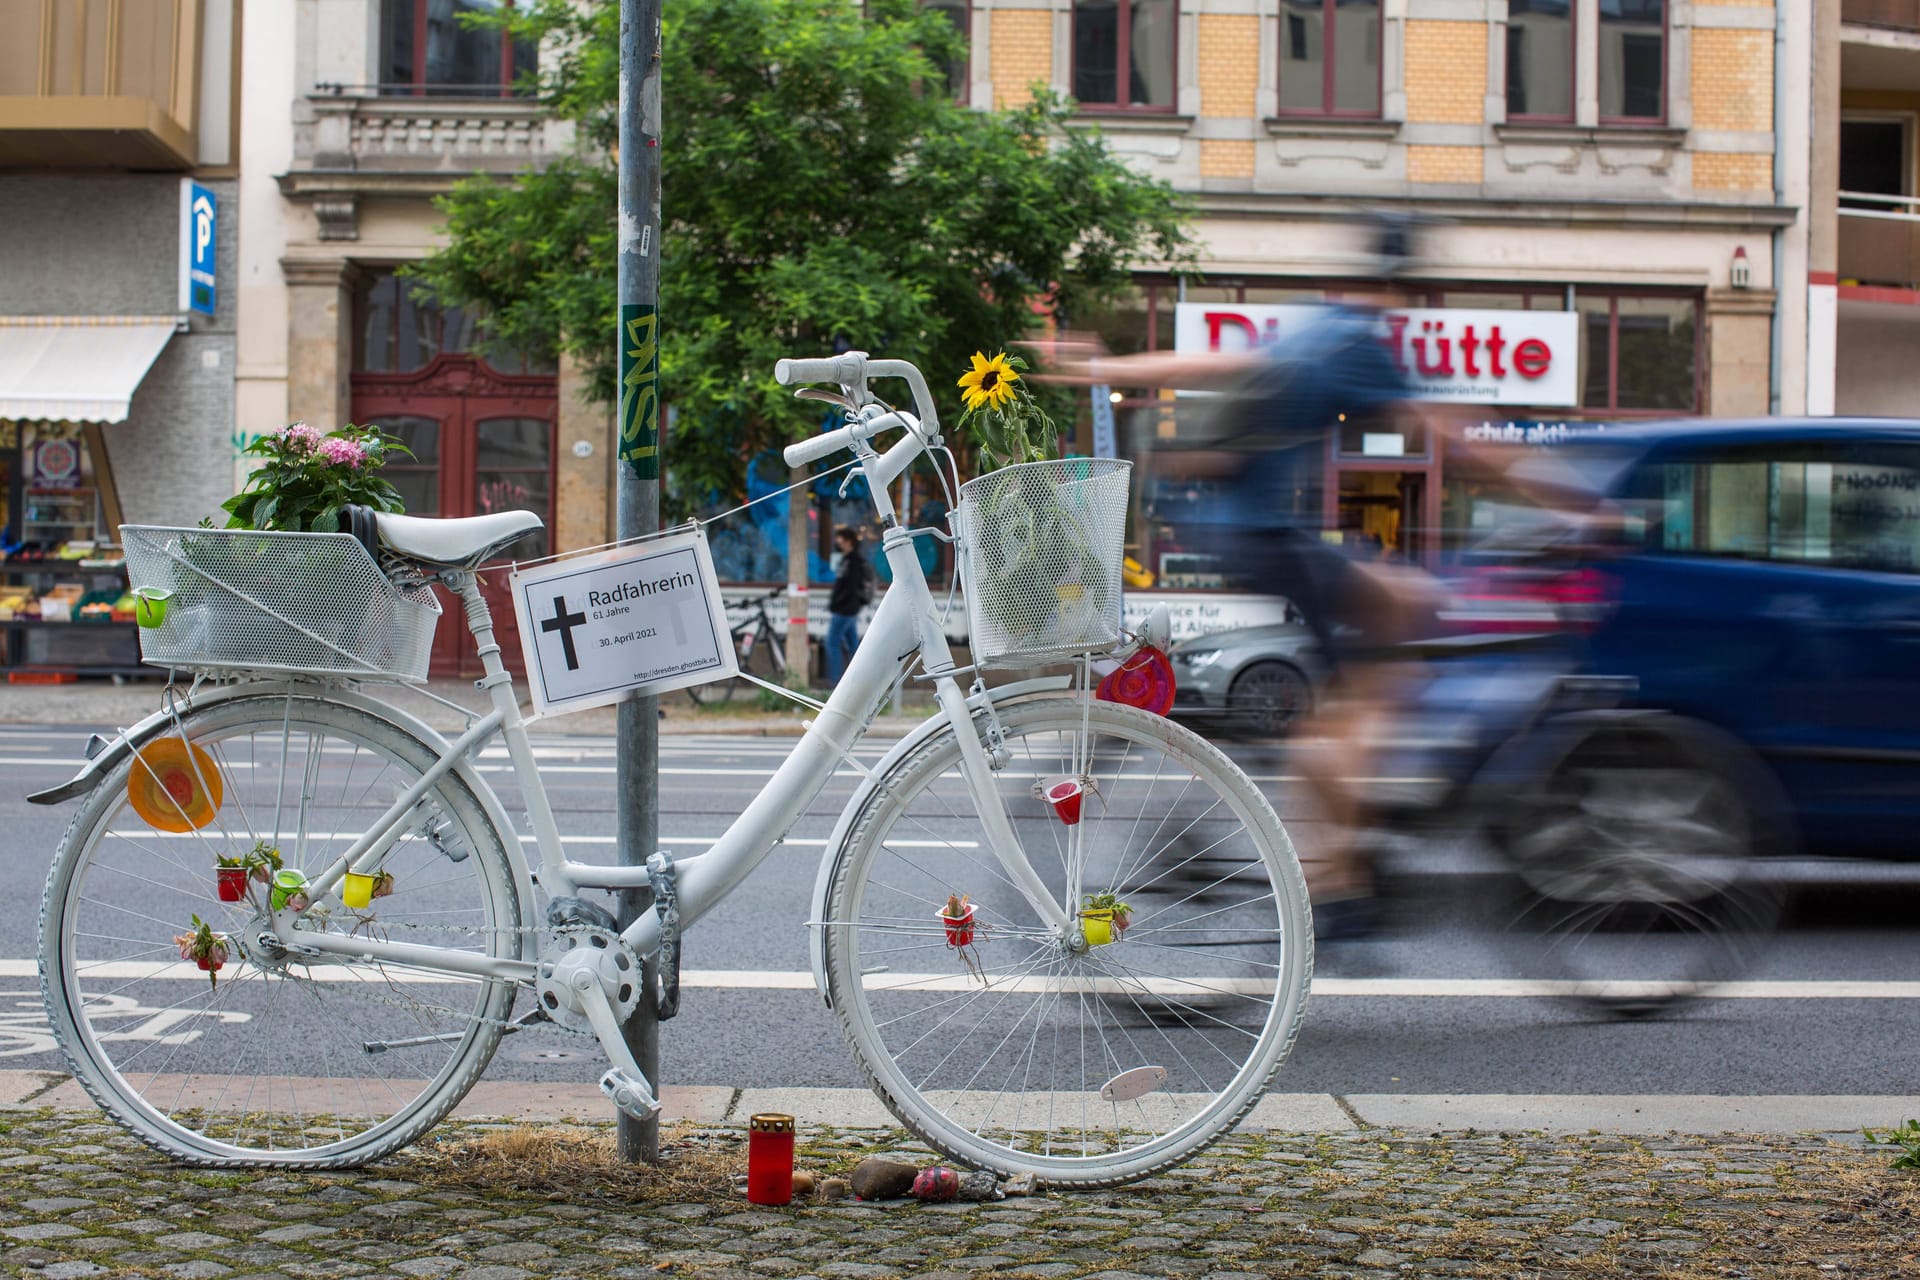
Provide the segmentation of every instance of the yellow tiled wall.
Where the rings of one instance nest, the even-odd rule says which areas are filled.
[[[1405,80],[1408,122],[1415,123],[1476,124],[1483,122],[1487,87],[1487,23],[1479,22],[1409,20],[1405,24]]]
[[[1266,114],[1257,102],[1259,71],[1259,19],[1252,15],[1201,14],[1197,17],[1199,82],[1201,89],[1201,116],[1247,119]]]
[[[990,16],[991,68],[995,108],[1017,105],[1026,101],[1034,84],[1051,82],[1052,71],[1052,14],[1044,10],[1006,10],[994,10]]]
[[[1773,183],[1772,160],[1769,154],[1697,153],[1692,158],[1693,185],[1697,190],[1770,191]]]
[[[1255,144],[1252,140],[1202,139],[1199,144],[1200,174],[1202,178],[1252,178],[1255,167]]]
[[[1407,150],[1407,174],[1409,181],[1416,183],[1455,183],[1478,184],[1483,180],[1483,151],[1480,147],[1460,146],[1408,145]]]
[[[1694,128],[1710,130],[1767,131],[1773,126],[1773,33],[1769,30],[1701,28],[1692,31],[1691,78]]]

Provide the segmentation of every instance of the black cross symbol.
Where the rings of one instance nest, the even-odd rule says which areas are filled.
[[[556,595],[553,599],[555,616],[541,622],[541,631],[546,632],[559,632],[568,670],[579,670],[579,663],[572,633],[572,628],[584,624],[587,620],[585,613],[567,611],[564,597]]]

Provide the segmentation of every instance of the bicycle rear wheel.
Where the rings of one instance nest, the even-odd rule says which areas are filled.
[[[889,772],[859,812],[831,873],[826,952],[830,996],[857,1057],[884,1101],[916,1134],[959,1161],[1009,1174],[1029,1171],[1053,1186],[1113,1186],[1177,1164],[1229,1131],[1260,1096],[1292,1045],[1305,1005],[1313,952],[1307,896],[1291,844],[1266,800],[1243,772],[1202,738],[1164,719],[1113,704],[1049,698],[1000,711],[1011,759],[993,778],[1022,844],[1048,888],[1065,903],[1076,866],[1083,895],[1111,891],[1132,910],[1112,941],[1074,947],[1050,934],[992,854],[959,768],[958,743],[951,728],[938,733]],[[1083,784],[1078,822],[1069,826],[1036,788],[1063,776]],[[952,896],[965,894],[973,925],[955,931],[937,917]]]
[[[43,989],[53,1030],[75,1076],[107,1111],[144,1141],[183,1161],[224,1165],[351,1166],[373,1160],[415,1139],[451,1109],[486,1068],[512,1007],[512,983],[455,977],[345,956],[300,958],[264,944],[268,891],[253,881],[240,901],[224,902],[216,885],[215,857],[274,848],[289,867],[317,874],[372,824],[437,758],[429,746],[385,719],[313,696],[235,698],[194,711],[111,770],[87,797],[54,858],[40,918]],[[518,957],[521,903],[501,839],[471,789],[449,774],[430,787],[402,822],[403,833],[380,864],[393,877],[391,892],[355,910],[337,892],[305,909],[300,927]],[[176,938],[193,933],[195,916],[228,941],[225,964],[210,973],[183,957]],[[210,769],[213,780],[168,775]]]

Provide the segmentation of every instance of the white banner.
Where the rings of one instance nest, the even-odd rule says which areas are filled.
[[[662,692],[734,676],[738,665],[704,531],[697,531],[597,554],[567,559],[512,573],[511,587],[536,715],[563,713],[616,702],[636,694]]]
[[[1378,335],[1418,399],[1488,405],[1575,406],[1579,400],[1580,316],[1576,311],[1387,309],[1378,313]],[[1175,308],[1175,350],[1182,352],[1240,352],[1274,343],[1311,325],[1326,313],[1326,307],[1297,304],[1180,303]]]

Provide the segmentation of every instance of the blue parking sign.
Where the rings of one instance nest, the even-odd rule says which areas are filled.
[[[181,190],[181,234],[180,304],[183,309],[211,316],[215,313],[217,300],[215,263],[217,248],[218,207],[215,192],[189,179],[183,179]]]

